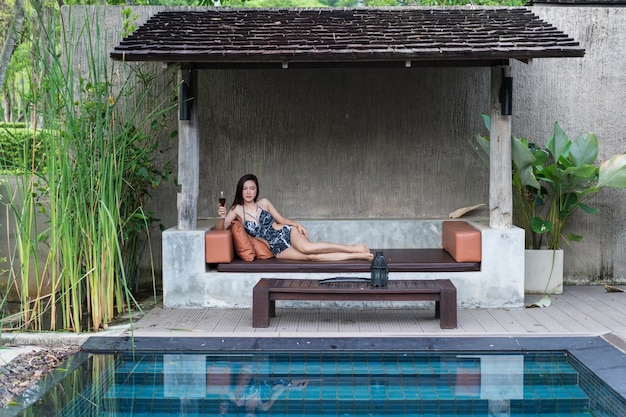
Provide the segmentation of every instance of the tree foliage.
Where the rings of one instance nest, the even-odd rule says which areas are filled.
[[[0,86],[3,86],[6,72],[10,61],[18,41],[18,37],[21,31],[25,13],[24,8],[24,0],[15,0],[14,5],[13,14],[8,24],[4,34],[4,38],[2,48],[0,51]]]

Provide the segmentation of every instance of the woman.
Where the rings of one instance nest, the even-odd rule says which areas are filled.
[[[231,402],[239,409],[245,409],[247,417],[255,416],[255,410],[268,411],[279,398],[288,390],[301,390],[306,388],[309,381],[306,379],[284,379],[274,380],[266,378],[259,378],[249,366],[243,366],[237,373],[228,364],[224,368],[220,368],[217,376],[221,381],[219,388],[228,392],[220,392],[219,411],[219,416],[234,415],[228,414]],[[207,372],[207,383],[212,380],[215,381],[211,374],[215,371],[215,367]],[[238,374],[237,386],[232,385]]]
[[[248,174],[239,179],[233,204],[228,212],[225,207],[219,206],[218,211],[220,216],[225,218],[223,222],[218,223],[217,228],[227,229],[235,219],[239,219],[249,235],[265,240],[274,256],[280,259],[316,261],[337,261],[353,259],[372,260],[374,256],[366,245],[347,245],[325,242],[311,242],[308,238],[308,232],[301,224],[283,217],[267,198],[258,199],[258,192],[259,188],[256,176]]]
[[[246,417],[255,415],[255,410],[269,411],[275,402],[289,389],[301,390],[307,387],[308,383],[305,379],[293,380],[281,380],[274,382],[268,380],[256,381],[254,377],[250,377],[242,376],[240,380],[239,384],[235,393],[231,395],[231,401],[239,408],[244,408],[246,411]]]

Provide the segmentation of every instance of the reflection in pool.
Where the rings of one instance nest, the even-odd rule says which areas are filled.
[[[273,353],[263,352],[126,353],[114,355],[84,355],[82,364],[30,407],[16,414],[26,416],[146,416],[247,416],[260,415],[283,416],[611,416],[626,416],[624,400],[615,395],[566,352],[423,352],[401,351],[392,352],[294,351]]]

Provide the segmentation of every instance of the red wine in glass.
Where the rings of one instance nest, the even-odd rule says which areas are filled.
[[[224,191],[220,191],[219,198],[219,204],[221,207],[225,207],[226,201],[225,195]],[[219,216],[222,217],[224,217],[224,215]]]

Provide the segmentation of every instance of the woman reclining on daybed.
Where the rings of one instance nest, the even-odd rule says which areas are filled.
[[[258,200],[258,178],[251,174],[246,174],[239,180],[232,206],[228,211],[224,206],[219,206],[218,211],[223,220],[216,225],[216,229],[228,229],[236,219],[240,220],[249,235],[261,239],[267,244],[274,256],[281,259],[315,261],[337,261],[354,259],[373,260],[373,255],[365,244],[348,245],[326,242],[311,242],[308,238],[308,232],[301,224],[283,217],[275,208],[269,200],[265,198]]]

